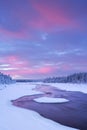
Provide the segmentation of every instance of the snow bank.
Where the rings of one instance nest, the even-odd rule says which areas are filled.
[[[62,125],[58,123],[56,123],[48,119],[46,119],[42,117],[37,113],[33,111],[24,109],[23,108],[19,108],[11,105],[10,99],[11,100],[12,100],[20,97],[26,95],[38,94],[42,92],[39,92],[32,90],[35,86],[35,85],[28,83],[15,83],[17,84],[12,84],[7,86],[6,88],[1,91],[0,92],[0,119],[1,117],[0,124],[0,130],[36,130],[34,129],[39,130],[74,130],[74,128],[67,127]]]
[[[68,100],[63,98],[54,98],[46,97],[43,97],[34,99],[36,102],[45,103],[59,103],[68,102]]]
[[[87,93],[87,84],[76,84],[62,83],[46,83],[43,85],[47,85],[58,88],[58,89],[70,91],[76,91],[80,92]]]

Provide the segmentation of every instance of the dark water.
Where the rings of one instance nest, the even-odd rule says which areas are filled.
[[[81,93],[82,92],[77,92],[65,91],[53,88],[51,89],[52,88],[48,89],[43,93],[45,94],[40,94],[29,96],[28,95],[12,101],[13,105],[24,108],[36,111],[37,112],[42,116],[46,118],[50,119],[54,121],[62,124],[68,126],[82,130],[87,130],[87,94]],[[70,102],[60,103],[39,103],[34,101],[33,99],[40,97],[44,97],[42,96],[48,96],[56,98],[58,97],[68,99],[69,101]]]

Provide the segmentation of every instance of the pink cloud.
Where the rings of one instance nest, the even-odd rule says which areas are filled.
[[[73,69],[73,67],[69,64],[66,64],[62,65],[61,69],[62,67],[62,70],[67,71]]]
[[[37,73],[45,74],[50,73],[53,71],[53,68],[49,66],[46,66],[42,67],[38,69],[37,68]]]
[[[12,38],[16,39],[14,38],[18,39],[22,39],[31,38],[31,35],[26,33],[28,32],[24,30],[22,30],[15,32],[10,31],[6,29],[0,29],[0,34],[4,39],[4,37],[7,38]]]
[[[2,59],[1,57],[0,62],[2,64],[8,64],[7,68],[18,68],[17,69],[28,66],[30,64],[26,61],[21,59],[17,56],[15,55],[11,55],[13,56],[8,56]],[[10,69],[8,69],[8,70],[9,70]]]
[[[72,27],[76,27],[77,25],[76,23],[72,22],[72,20],[66,16],[63,10],[58,8],[54,8],[52,7],[51,9],[51,6],[47,6],[45,3],[44,5],[42,1],[42,3],[37,3],[33,2],[33,6],[34,8],[37,12],[39,16],[40,17],[37,17],[34,21],[30,21],[32,22],[28,24],[31,24],[34,28],[46,30],[48,29],[49,30],[51,28],[59,26],[70,27],[70,26]]]
[[[44,74],[42,75],[46,74],[49,74],[55,71],[53,66],[49,66],[41,65],[41,66],[37,68],[32,68],[34,67],[30,64],[31,63],[25,60],[22,60],[18,57],[14,55],[13,56],[9,56],[4,58],[5,59],[0,60],[1,65],[2,64],[0,68],[0,71],[6,74],[10,74],[12,77],[16,77],[16,75],[17,75],[21,76],[19,77],[29,75]]]
[[[8,74],[9,74],[13,77],[19,76],[20,79],[20,77],[27,78],[24,76],[29,75],[28,77],[32,75],[33,75],[33,76],[37,74],[41,74],[46,75],[44,74],[49,74],[54,71],[50,68],[42,67],[43,68],[33,69],[31,67],[23,69],[25,68],[22,67],[20,68],[17,70],[18,69],[8,70],[3,71],[2,69],[2,71],[3,73]]]

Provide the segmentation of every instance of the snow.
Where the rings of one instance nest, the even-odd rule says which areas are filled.
[[[57,103],[68,102],[68,100],[63,98],[54,98],[46,97],[43,97],[34,99],[36,102],[45,103]]]
[[[29,110],[21,108],[16,107],[11,104],[10,100],[13,100],[25,95],[41,94],[43,92],[39,92],[32,89],[35,88],[36,85],[32,83],[15,83],[17,84],[6,85],[6,88],[5,88],[1,90],[0,91],[0,119],[1,117],[0,124],[0,130],[36,130],[34,129],[39,130],[59,130],[57,129],[62,130],[74,130],[74,128],[69,128],[71,127],[64,126],[60,124],[45,118],[44,118],[41,116],[36,112]],[[52,98],[51,100],[53,100]]]
[[[5,85],[1,84],[0,85],[0,90],[4,89],[5,87]]]
[[[87,94],[87,84],[75,84],[71,83],[73,84],[67,83],[45,83],[45,85],[47,85],[55,87],[62,90],[71,91],[75,91],[85,93]]]

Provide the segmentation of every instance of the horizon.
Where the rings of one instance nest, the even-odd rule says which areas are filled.
[[[15,78],[11,77],[12,76],[8,74],[7,76],[10,76],[13,80],[40,80],[50,78],[57,78],[55,77],[60,78],[74,75],[75,74],[87,74],[86,70],[85,72],[77,72],[66,75],[57,76],[53,75],[55,76],[50,75],[49,77],[45,77],[47,76],[40,78]],[[5,73],[0,72],[1,74],[5,75]]]
[[[48,0],[14,0],[16,1],[8,0],[1,0],[0,3],[0,72],[5,73],[3,74],[8,74],[14,79],[40,79],[48,77],[57,77],[66,75],[70,75],[74,73],[85,72],[87,72],[87,1],[85,0],[52,0],[54,1]]]

